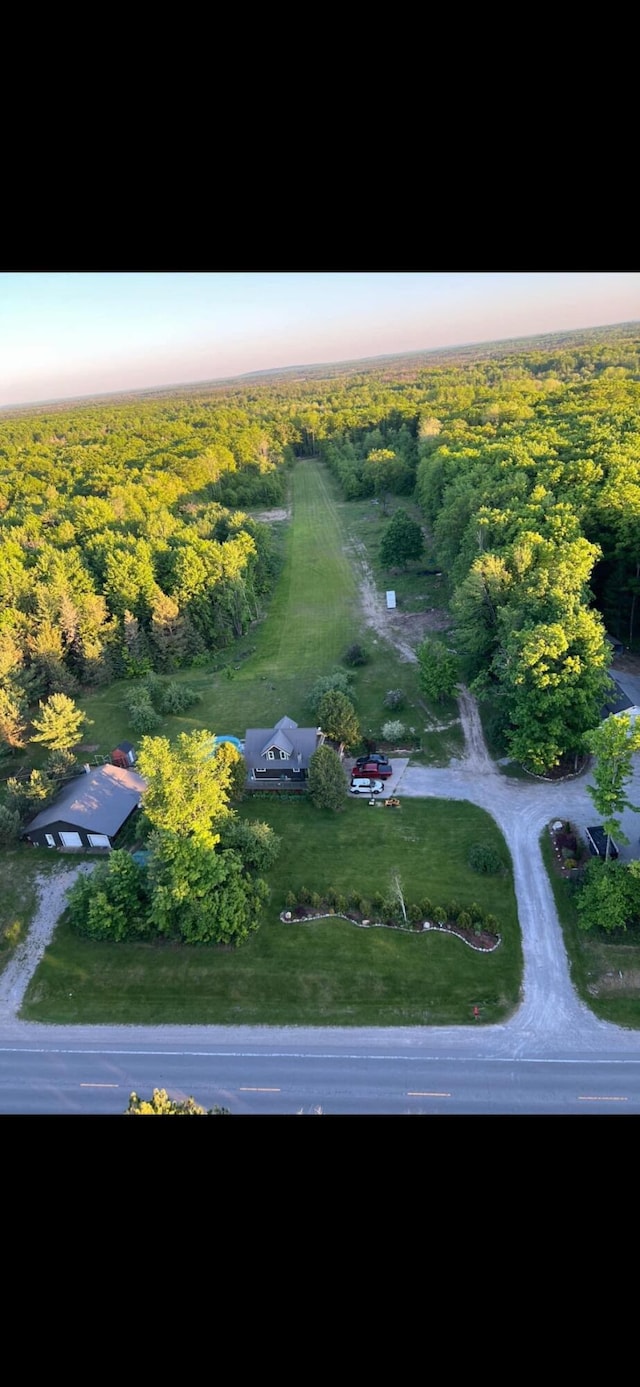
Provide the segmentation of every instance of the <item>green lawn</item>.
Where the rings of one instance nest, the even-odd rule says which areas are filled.
[[[575,897],[571,884],[554,870],[555,860],[549,833],[546,828],[541,836],[542,853],[552,886],[570,965],[572,980],[583,1001],[600,1018],[621,1026],[640,1030],[640,930],[634,929],[609,935],[604,931],[584,931],[579,928]]]
[[[352,540],[368,530],[362,503],[340,501],[336,482],[320,461],[309,459],[298,462],[291,476],[293,521],[286,528],[284,565],[265,620],[231,648],[220,653],[208,669],[185,670],[174,677],[199,690],[203,700],[184,715],[165,719],[161,732],[171,738],[197,727],[242,736],[250,726],[271,726],[284,714],[307,726],[312,716],[305,700],[317,677],[335,670],[350,643],[360,641],[370,650],[371,662],[354,672],[354,697],[363,735],[379,740],[383,722],[396,716],[423,738],[421,762],[443,765],[463,748],[461,727],[422,736],[432,720],[445,721],[456,712],[454,703],[444,709],[427,704],[426,715],[418,681],[418,666],[402,662],[393,648],[364,626],[353,558]],[[129,723],[123,701],[131,686],[123,681],[77,701],[93,722],[83,739],[105,756],[121,739],[138,740]],[[384,708],[384,696],[390,688],[404,688],[407,705],[397,716]],[[408,574],[401,581],[423,589],[425,605],[437,605],[428,579]],[[365,548],[375,571],[379,537],[388,519],[376,520],[376,533]],[[378,567],[376,575],[382,590],[389,580]]]
[[[485,1022],[504,1020],[517,1005],[522,969],[522,955],[508,851],[493,819],[472,805],[445,801],[405,801],[398,812],[372,808],[363,802],[347,801],[343,814],[319,813],[306,798],[284,801],[255,795],[240,808],[244,817],[266,819],[282,837],[281,857],[268,878],[273,892],[259,929],[238,951],[142,944],[98,944],[77,938],[63,921],[29,988],[22,1011],[23,1018],[58,1023],[379,1025],[460,1024],[471,1022],[476,1003]],[[449,902],[454,895],[461,905],[475,901],[498,917],[503,942],[493,955],[475,953],[460,940],[440,933],[404,934],[388,929],[361,929],[341,919],[286,926],[278,920],[288,891],[304,885],[320,894],[331,887],[345,893],[358,887],[364,894],[386,889],[392,872],[399,872],[408,901],[429,895],[434,904]],[[509,869],[504,877],[485,877],[471,872],[466,863],[470,843],[480,841],[497,847]]]
[[[357,590],[353,570],[343,544],[343,534],[337,518],[332,479],[320,463],[301,460],[292,473],[292,503],[295,522],[287,527],[284,565],[265,620],[212,663],[210,670],[187,670],[176,676],[202,693],[202,701],[183,716],[166,718],[162,732],[173,739],[180,731],[203,727],[212,731],[243,736],[248,726],[270,726],[286,713],[304,726],[311,716],[304,700],[318,675],[332,671],[354,635]],[[136,741],[122,704],[129,685],[124,681],[79,701],[93,723],[84,741],[97,744],[105,754],[123,737]],[[224,662],[226,669],[214,668]]]

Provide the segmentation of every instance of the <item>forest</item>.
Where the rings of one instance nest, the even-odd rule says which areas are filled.
[[[488,708],[508,754],[535,772],[544,772],[584,751],[584,734],[597,725],[608,682],[606,631],[636,647],[640,580],[640,328],[633,324],[552,338],[247,378],[226,384],[0,412],[0,740],[6,752],[24,746],[30,714],[50,695],[207,662],[262,617],[280,564],[270,527],[247,513],[286,505],[289,472],[298,456],[321,456],[346,498],[399,496],[418,504],[435,561],[447,578],[453,624],[449,637],[465,679]]]

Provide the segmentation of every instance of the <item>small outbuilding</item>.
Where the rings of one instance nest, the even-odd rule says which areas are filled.
[[[386,601],[387,609],[396,609],[396,595],[395,590],[386,590]]]
[[[124,768],[134,765],[136,760],[135,748],[129,741],[123,741],[111,752],[111,760],[112,764]]]
[[[118,832],[140,805],[147,783],[132,770],[108,764],[94,769],[88,768],[86,773],[73,779],[62,789],[53,802],[39,813],[22,831],[21,837],[32,844],[51,848],[80,850],[95,849],[111,850]]]

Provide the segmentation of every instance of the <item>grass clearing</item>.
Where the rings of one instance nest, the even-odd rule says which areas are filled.
[[[174,677],[199,690],[203,700],[183,715],[164,719],[162,733],[173,740],[180,732],[201,728],[243,736],[248,726],[271,726],[285,713],[304,726],[311,718],[304,700],[318,675],[332,671],[354,634],[357,588],[352,565],[345,551],[329,474],[318,462],[300,461],[292,473],[292,497],[295,522],[286,527],[284,565],[265,620],[229,650],[220,653],[207,670],[185,670]],[[104,755],[124,737],[136,741],[122,702],[130,686],[125,680],[80,701],[80,705],[95,724],[86,734],[86,742],[96,743]]]
[[[24,1019],[75,1024],[172,1024],[367,1025],[471,1024],[474,1005],[479,1005],[483,1022],[504,1020],[517,1005],[522,971],[522,955],[508,851],[495,822],[483,811],[463,802],[406,800],[399,811],[384,811],[347,800],[343,814],[317,812],[306,798],[285,801],[256,795],[240,807],[242,817],[267,820],[282,839],[281,857],[267,878],[273,893],[259,930],[240,949],[231,951],[168,945],[96,943],[78,938],[63,920],[29,987],[21,1013]],[[408,901],[429,895],[435,905],[455,898],[463,905],[475,901],[497,916],[503,944],[491,955],[475,953],[459,940],[443,934],[405,934],[389,929],[361,929],[341,919],[286,925],[278,919],[287,891],[304,885],[320,894],[331,887],[341,892],[385,890],[394,871],[400,874]],[[471,842],[485,842],[499,851],[509,868],[504,877],[486,877],[472,872],[466,861]]]
[[[203,700],[182,716],[164,718],[161,732],[173,740],[181,732],[200,728],[243,736],[248,727],[273,725],[284,713],[305,726],[313,719],[306,698],[317,677],[335,670],[350,643],[360,640],[371,651],[371,663],[353,671],[355,703],[363,735],[379,741],[383,722],[395,716],[420,736],[431,722],[447,721],[457,710],[429,705],[421,696],[417,665],[400,661],[394,647],[364,626],[351,539],[366,530],[371,503],[340,501],[337,484],[323,463],[310,459],[299,461],[291,474],[293,523],[277,527],[283,533],[284,564],[265,619],[233,646],[213,657],[208,669],[183,670],[172,677],[197,689]],[[126,680],[77,701],[94,725],[86,730],[84,742],[98,746],[96,755],[106,756],[121,739],[139,740],[128,722],[124,701],[131,686]],[[421,762],[443,766],[464,747],[460,726],[424,737]],[[367,554],[382,589],[390,584],[375,560],[379,538],[389,518],[376,519],[376,534],[368,537]],[[396,715],[383,707],[387,690],[399,687],[405,690],[407,706]],[[426,590],[429,580],[409,573],[401,578]],[[426,594],[425,605],[437,604]]]
[[[540,839],[542,854],[551,883],[569,960],[572,979],[578,993],[587,1006],[600,1018],[628,1028],[640,1029],[640,930],[636,928],[610,935],[603,931],[584,931],[580,929],[572,883],[558,875],[549,831],[544,829]]]
[[[425,573],[424,569],[437,569],[437,564],[429,540],[425,539],[425,550],[421,558],[410,563],[406,569],[392,572],[381,565],[379,557],[380,545],[386,529],[396,510],[403,509],[424,529],[425,525],[424,517],[419,508],[409,497],[395,496],[389,498],[386,515],[372,498],[359,501],[338,501],[338,512],[345,530],[365,548],[376,585],[380,590],[394,589],[399,607],[408,612],[422,612],[431,608],[447,610],[450,593],[446,574]]]

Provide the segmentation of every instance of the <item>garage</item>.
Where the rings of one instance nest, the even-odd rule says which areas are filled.
[[[61,851],[96,851],[107,852],[112,848],[122,827],[139,808],[146,786],[145,781],[132,769],[106,763],[94,769],[87,766],[84,774],[75,777],[62,788],[53,801],[22,830],[22,838],[36,846],[56,847]]]

